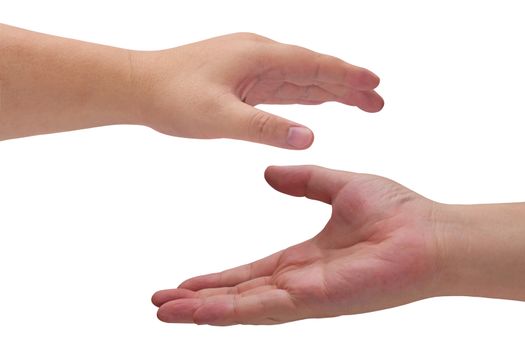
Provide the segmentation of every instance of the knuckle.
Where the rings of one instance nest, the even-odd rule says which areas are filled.
[[[236,39],[252,41],[268,41],[268,39],[260,35],[250,32],[239,32],[237,33],[231,34],[231,37]]]
[[[271,48],[273,45],[274,41],[258,34],[247,32],[239,32],[237,33],[226,35],[226,39],[229,40],[232,45],[233,55],[238,55],[238,56],[248,60],[253,61],[255,66],[266,66],[268,60],[272,51]]]
[[[235,320],[240,321],[242,315],[241,314],[239,304],[239,300],[240,296],[238,294],[234,294],[232,298],[232,315],[234,319]]]
[[[272,121],[272,116],[266,112],[260,111],[255,111],[251,118],[250,124],[250,128],[252,131],[255,138],[260,141],[264,139],[274,131],[274,127]]]

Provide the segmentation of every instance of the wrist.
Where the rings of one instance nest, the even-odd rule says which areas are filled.
[[[457,295],[478,296],[524,300],[525,296],[525,242],[525,204],[495,204],[491,205],[441,205],[436,216],[436,238],[439,260],[439,295]]]
[[[185,71],[181,68],[186,58],[181,57],[180,48],[173,48],[168,50],[154,51],[134,51],[128,50],[131,91],[130,97],[136,112],[133,119],[132,123],[146,126],[168,134],[177,134],[175,130],[171,130],[179,113],[177,106],[186,104],[190,101],[184,100],[184,94],[180,93],[179,89],[183,90],[189,88],[182,85],[181,72]],[[196,79],[190,77],[190,81]]]
[[[32,32],[8,26],[1,26],[2,38],[0,61],[0,73],[3,82],[2,91],[2,108],[0,115],[0,123],[7,123],[11,127],[0,130],[0,139],[4,139],[87,128],[106,125],[136,123],[139,116],[137,100],[138,93],[131,68],[132,56],[127,50]]]
[[[131,50],[104,46],[100,46],[94,50],[97,52],[94,56],[92,69],[92,74],[98,78],[93,84],[93,99],[91,105],[93,109],[91,114],[95,119],[102,118],[95,122],[101,125],[128,124],[142,124],[141,101],[143,97],[142,87],[140,83],[141,76],[137,61],[138,52]]]
[[[133,124],[141,125],[150,127],[154,124],[152,121],[157,98],[159,94],[158,89],[159,82],[162,80],[163,72],[159,71],[160,62],[157,61],[158,51],[142,51],[126,50],[128,55],[127,59],[127,68],[129,71],[129,104],[133,106],[134,112],[130,121]]]
[[[198,52],[185,50],[185,46],[158,51],[136,51],[132,53],[133,85],[137,96],[136,100],[138,112],[136,123],[149,127],[168,135],[190,137],[206,137],[208,128],[215,128],[214,123],[210,126],[206,122],[206,116],[215,105],[207,105],[205,96],[203,86],[211,83],[201,78],[203,66],[195,63],[198,57]]]

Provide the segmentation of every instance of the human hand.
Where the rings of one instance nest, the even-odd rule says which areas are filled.
[[[367,112],[377,112],[383,107],[383,100],[373,89],[377,87],[380,79],[368,70],[348,64],[337,58],[317,53],[300,47],[282,44],[258,35],[246,33],[238,33],[215,38],[168,50],[149,52],[133,52],[132,59],[134,76],[140,87],[140,123],[170,135],[195,138],[229,138],[246,140],[291,149],[303,149],[309,147],[313,141],[313,133],[306,127],[252,107],[259,104],[319,104],[330,100],[356,106]]]
[[[2,106],[0,116],[0,140],[116,124],[134,124],[145,125],[170,135],[197,138],[232,138],[258,142],[291,149],[305,149],[313,142],[313,134],[309,129],[252,107],[262,103],[282,104],[287,103],[319,104],[330,100],[357,106],[365,111],[374,112],[382,108],[384,100],[373,90],[380,80],[370,71],[346,63],[334,57],[319,54],[300,47],[285,45],[257,35],[244,33],[228,35],[167,50],[155,51],[134,51],[52,36],[0,24],[0,76],[2,80]]]
[[[192,278],[183,283],[176,289],[157,292],[152,299],[158,310],[158,319],[168,322],[222,325],[241,324],[273,324],[314,317],[327,317],[378,310],[407,303],[440,293],[439,284],[439,242],[434,234],[436,227],[435,216],[439,205],[390,180],[377,176],[336,171],[312,166],[269,167],[264,175],[271,186],[284,193],[319,200],[332,205],[332,215],[324,229],[315,237],[256,262],[218,273]]]

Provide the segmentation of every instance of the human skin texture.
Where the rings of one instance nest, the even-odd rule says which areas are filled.
[[[316,104],[333,101],[355,106],[367,112],[377,112],[383,107],[383,99],[374,91],[380,79],[370,71],[347,63],[337,58],[317,53],[300,47],[283,44],[258,35],[247,33],[232,34],[166,50],[154,51],[135,51],[89,43],[42,34],[0,24],[0,140],[26,136],[116,124],[134,124],[147,126],[169,135],[194,138],[230,138],[262,143],[289,149],[305,149],[313,143],[313,133],[306,127],[252,107],[259,104]]]
[[[448,295],[479,296],[525,300],[525,204],[449,205],[434,202],[388,179],[373,175],[352,173],[311,166],[269,167],[264,175],[271,186],[284,193],[322,201],[332,206],[332,215],[325,227],[317,236],[258,261],[229,270],[189,279],[175,289],[159,291],[151,299],[157,307],[159,319],[166,322],[220,325],[247,324],[276,324],[308,318],[330,317],[367,312],[401,305],[425,298]]]

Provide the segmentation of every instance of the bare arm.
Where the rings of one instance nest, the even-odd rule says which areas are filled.
[[[139,114],[138,98],[132,98],[138,94],[130,68],[130,51],[36,33],[0,24],[0,139],[4,139],[122,123],[135,123]]]
[[[525,300],[525,204],[460,205],[447,205],[431,201],[390,180],[377,176],[344,172],[309,166],[270,167],[265,176],[271,186],[284,193],[322,201],[332,205],[332,215],[326,226],[317,236],[252,263],[218,273],[192,278],[182,283],[179,288],[157,292],[153,297],[160,319],[167,322],[203,323],[217,325],[246,324],[275,324],[307,318],[329,317],[373,311],[401,305],[426,298],[447,295],[479,296]]]
[[[448,295],[466,295],[521,300],[525,301],[525,203],[514,203],[510,204],[466,205],[444,206],[438,217],[440,229],[440,241],[442,245],[443,263],[442,269],[443,289],[442,293]]]
[[[291,149],[305,149],[313,142],[313,133],[306,127],[252,107],[260,103],[283,104],[316,104],[333,101],[357,106],[365,111],[374,112],[382,108],[384,100],[373,90],[380,80],[368,70],[351,65],[335,57],[324,55],[296,46],[282,44],[254,34],[242,33],[223,36],[171,49],[158,51],[134,51],[89,43],[32,32],[0,24],[0,140],[25,136],[115,124],[141,124],[174,136],[201,138],[232,138],[258,142]]]

